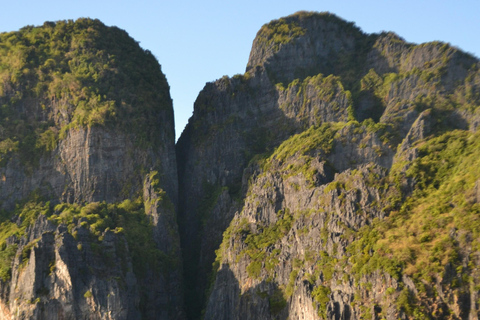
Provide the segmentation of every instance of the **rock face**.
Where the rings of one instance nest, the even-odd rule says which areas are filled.
[[[166,145],[156,150],[139,148],[135,143],[135,138],[119,132],[98,127],[73,129],[69,130],[52,153],[41,158],[39,162],[39,168],[32,173],[26,172],[20,162],[16,158],[9,161],[5,167],[1,168],[2,179],[1,184],[2,203],[4,208],[12,209],[16,200],[23,199],[40,187],[40,192],[62,202],[77,203],[101,201],[114,202],[120,201],[133,196],[142,185],[142,173],[134,171],[136,166],[144,168],[160,168],[165,174],[165,187],[174,203],[177,196],[177,186],[175,174],[175,158],[174,147],[170,141],[167,149]]]
[[[300,12],[264,25],[256,35],[245,73],[206,84],[196,100],[193,115],[175,147],[174,142],[173,112],[168,85],[157,61],[123,31],[89,19],[44,24],[0,36],[0,319],[322,319],[478,319],[480,289],[480,230],[478,220],[480,209],[480,136],[478,132],[480,96],[480,65],[478,59],[444,43],[410,44],[393,33],[369,34],[331,14]]]
[[[463,224],[460,211],[475,215],[476,175],[468,154],[476,143],[476,117],[480,89],[478,59],[442,43],[411,44],[391,33],[367,35],[353,25],[330,14],[301,12],[264,25],[255,38],[245,74],[208,83],[198,97],[193,114],[177,145],[182,248],[186,265],[186,301],[190,308],[189,318],[197,318],[203,308],[205,319],[374,319],[441,318],[449,314],[454,318],[477,319],[478,278],[474,266],[477,260],[475,229]],[[464,163],[467,174],[449,170]],[[464,187],[466,200],[452,195]],[[431,219],[443,226],[432,230]],[[452,159],[444,147],[459,155]],[[452,224],[441,224],[448,215]],[[456,181],[466,179],[462,188]]]
[[[157,61],[122,30],[105,26],[97,20],[81,19],[77,21],[46,23],[41,27],[28,27],[16,32],[1,35],[2,46],[0,99],[3,106],[1,128],[0,204],[6,213],[2,219],[0,301],[0,318],[8,319],[183,319],[182,269],[176,213],[178,190],[172,105],[168,85]],[[12,52],[29,57],[15,62]]]
[[[138,285],[135,277],[132,272],[122,273],[120,259],[118,255],[119,247],[123,245],[124,251],[127,245],[124,239],[120,239],[110,231],[106,233],[102,244],[109,255],[107,259],[103,258],[94,252],[90,245],[89,231],[82,227],[75,229],[77,240],[70,234],[65,226],[56,227],[42,215],[33,226],[25,239],[19,243],[19,247],[24,247],[35,240],[26,262],[21,259],[15,261],[11,280],[14,285],[5,301],[11,301],[9,316],[22,318],[49,319],[72,319],[82,315],[89,315],[94,318],[121,319],[140,318],[140,314],[135,309],[135,301],[138,296]],[[109,278],[100,275],[109,269]],[[121,279],[124,283],[123,287],[117,279]],[[78,249],[79,244],[84,244],[82,248]],[[125,262],[131,265],[131,260]]]
[[[317,19],[318,13],[300,12],[295,15],[273,21],[262,27],[255,38],[247,65],[247,72],[259,66],[264,66],[275,80],[281,82],[318,74],[337,74],[345,69],[343,64],[352,62],[359,53],[355,49],[368,38],[352,23],[347,22],[329,14],[322,14],[322,19]]]

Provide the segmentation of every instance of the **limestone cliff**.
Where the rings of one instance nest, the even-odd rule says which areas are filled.
[[[0,305],[0,318],[7,319],[183,319],[182,271],[176,215],[178,187],[174,143],[173,111],[168,85],[158,63],[151,53],[142,49],[124,31],[114,27],[107,27],[97,20],[81,19],[74,21],[47,22],[42,27],[26,27],[19,31],[0,35],[0,78],[1,130],[0,203],[2,207]]]
[[[301,12],[264,24],[255,37],[245,73],[206,84],[196,100],[192,118],[174,147],[173,111],[168,85],[156,59],[123,31],[95,20],[59,21],[0,35],[0,317],[7,319],[362,319],[478,319],[480,288],[479,260],[480,160],[480,65],[478,59],[444,43],[411,44],[392,33],[366,34],[354,25],[328,13]]]
[[[476,228],[462,222],[462,212],[475,219],[476,170],[472,153],[475,148],[480,86],[478,59],[444,43],[410,44],[392,33],[367,35],[353,25],[331,14],[301,12],[266,24],[255,38],[245,74],[208,83],[198,97],[193,114],[177,145],[182,245],[184,259],[190,268],[184,270],[187,278],[186,300],[192,308],[190,318],[198,317],[203,307],[205,319],[330,319],[450,317],[476,319],[478,290]],[[452,197],[459,189],[463,189],[465,198]],[[463,167],[467,173],[448,170]]]

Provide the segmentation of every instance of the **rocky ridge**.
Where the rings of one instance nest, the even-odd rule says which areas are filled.
[[[392,33],[367,35],[353,25],[331,14],[301,12],[264,25],[255,38],[245,74],[207,84],[196,101],[194,113],[177,145],[181,205],[180,213],[185,240],[182,244],[185,259],[199,267],[186,270],[188,281],[186,300],[197,308],[190,316],[200,313],[202,298],[207,300],[204,309],[205,319],[329,319],[446,317],[476,319],[478,313],[475,265],[476,254],[472,240],[477,231],[464,225],[456,218],[451,230],[433,232],[432,226],[415,220],[432,193],[431,185],[448,198],[446,177],[454,178],[441,163],[458,163],[437,150],[446,141],[474,141],[480,89],[478,59],[444,43],[410,44]],[[471,213],[473,203],[458,199],[432,211],[448,215],[455,216],[459,206]],[[467,193],[474,192],[475,174],[468,173],[465,188]],[[424,178],[439,172],[442,178]],[[431,159],[427,149],[436,150]],[[382,243],[380,234],[390,239]],[[204,281],[210,273],[211,282]]]
[[[412,319],[425,318],[478,319],[480,276],[478,272],[480,240],[478,223],[480,139],[477,132],[480,100],[480,75],[478,59],[439,41],[415,46],[392,33],[366,35],[357,26],[328,13],[300,12],[264,25],[255,38],[245,74],[207,83],[195,102],[194,113],[175,148],[172,106],[167,83],[157,61],[122,30],[105,26],[97,20],[59,21],[0,35],[0,209],[0,314],[2,318],[67,319],[288,319]]]

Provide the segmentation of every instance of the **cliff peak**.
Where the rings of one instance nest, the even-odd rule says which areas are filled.
[[[447,313],[463,319],[478,315],[478,289],[471,289],[458,270],[467,270],[476,231],[460,222],[462,214],[476,214],[468,201],[475,202],[478,194],[477,168],[472,164],[463,177],[467,183],[452,179],[457,173],[446,168],[466,161],[478,140],[479,107],[480,77],[478,60],[445,43],[433,42],[418,45],[409,43],[394,33],[365,34],[353,24],[328,13],[301,12],[264,24],[255,38],[245,74],[220,79],[206,86],[195,103],[194,113],[178,144],[181,231],[185,240],[182,244],[186,265],[186,299],[192,319],[199,315],[205,300],[205,319],[358,319],[362,318],[411,319],[421,317],[443,318]],[[426,221],[437,217],[458,216],[458,223],[423,233],[431,228]],[[471,200],[450,193],[463,185]],[[437,240],[447,244],[440,251],[430,250]],[[479,282],[476,268],[464,272]],[[400,244],[408,230],[419,230],[408,234],[408,245]],[[434,197],[441,194],[443,205]],[[442,252],[438,260],[432,259],[438,252]],[[443,298],[431,292],[443,292]],[[451,296],[461,297],[451,303]],[[432,211],[424,210],[427,202]]]
[[[247,72],[259,66],[265,68],[280,81],[291,80],[316,74],[320,72],[330,74],[327,62],[331,64],[331,57],[339,53],[348,53],[354,49],[357,41],[367,36],[352,22],[348,22],[329,12],[311,12],[301,11],[294,14],[268,23],[261,27],[254,40],[247,67]]]
[[[38,27],[28,26],[16,32],[0,34],[0,191],[1,224],[0,251],[0,318],[56,319],[60,318],[125,319],[156,318],[154,317],[182,319],[181,268],[176,212],[178,187],[174,141],[173,109],[168,84],[157,60],[124,31],[116,27],[108,27],[98,20],[83,18],[75,20],[48,22]]]

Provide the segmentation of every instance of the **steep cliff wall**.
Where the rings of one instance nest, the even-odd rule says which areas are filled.
[[[192,118],[174,148],[173,112],[168,85],[157,61],[122,30],[106,27],[97,20],[59,21],[0,35],[0,314],[1,318],[66,319],[326,319],[478,319],[480,287],[479,262],[480,138],[477,129],[480,122],[480,71],[478,59],[444,43],[410,44],[391,32],[369,35],[332,14],[302,12],[265,24],[255,37],[245,73],[206,84],[196,101]]]
[[[173,112],[168,85],[156,59],[120,29],[107,27],[96,20],[80,19],[45,24],[41,27],[27,27],[19,31],[0,35],[0,74],[1,134],[0,201],[2,209],[1,263],[1,317],[7,319],[22,318],[45,319],[182,319],[183,306],[181,262],[176,214],[178,188],[174,142]]]
[[[180,210],[183,255],[192,269],[186,269],[187,285],[186,299],[192,306],[190,317],[197,318],[204,307],[205,319],[330,319],[443,317],[449,314],[459,318],[476,318],[478,289],[473,285],[479,281],[474,266],[477,253],[474,248],[476,230],[460,223],[444,224],[438,230],[424,222],[421,233],[415,226],[426,203],[432,201],[430,188],[445,189],[448,181],[460,177],[443,171],[448,165],[455,166],[444,153],[429,159],[429,150],[440,150],[449,141],[459,143],[457,153],[466,155],[475,145],[480,88],[478,60],[444,43],[411,44],[391,33],[367,35],[354,26],[330,14],[300,13],[265,24],[255,38],[245,74],[207,84],[196,101],[194,113],[177,145],[181,203]],[[456,217],[458,205],[474,216],[474,203],[459,199],[445,206],[429,208],[444,218]],[[469,167],[470,173],[464,188],[468,195],[476,190],[474,167]],[[446,188],[442,198],[449,198]]]
[[[217,271],[205,315],[205,319],[339,319],[356,319],[367,317],[374,319],[402,319],[435,318],[476,319],[478,315],[478,255],[477,222],[478,155],[479,134],[457,130],[431,137],[432,117],[430,111],[421,114],[399,148],[390,171],[376,163],[376,156],[370,157],[334,176],[325,169],[325,161],[337,152],[333,145],[342,143],[342,129],[330,136],[319,128],[312,140],[312,133],[295,136],[285,142],[269,157],[252,166],[247,195],[241,210],[237,212],[226,232],[214,266]],[[354,124],[360,132],[368,129]],[[291,151],[293,146],[307,146]],[[311,149],[311,142],[320,141]],[[367,143],[365,148],[374,147]]]

